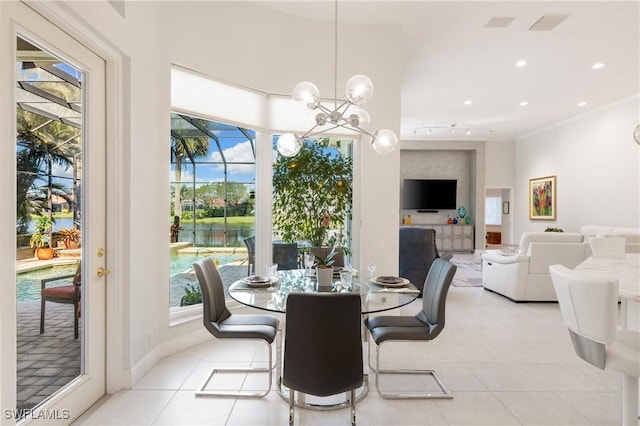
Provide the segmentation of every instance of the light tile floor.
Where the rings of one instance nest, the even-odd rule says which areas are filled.
[[[357,420],[360,425],[607,425],[620,424],[621,376],[614,372],[600,370],[579,359],[574,353],[567,330],[562,323],[558,306],[554,303],[516,303],[477,287],[452,287],[449,292],[446,328],[437,339],[428,343],[400,343],[387,345],[384,359],[395,365],[418,365],[435,368],[455,397],[450,400],[386,400],[379,397],[372,385],[368,395],[357,406]],[[196,425],[281,425],[287,423],[287,404],[274,390],[263,399],[195,398],[193,391],[211,366],[233,365],[241,362],[265,363],[264,345],[213,340],[184,350],[162,360],[131,389],[103,398],[75,422],[79,425]],[[349,425],[349,414],[347,409],[321,412],[297,409],[296,425]],[[266,376],[254,376],[242,383],[230,378],[221,380],[218,386],[258,387],[266,384]],[[388,386],[407,386],[411,382],[404,377],[382,382]],[[402,309],[401,314],[414,314],[418,309],[419,300]],[[336,363],[341,359],[336,349]]]

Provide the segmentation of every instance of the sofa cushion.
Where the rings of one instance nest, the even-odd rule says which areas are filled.
[[[555,243],[537,242],[531,245],[530,253],[529,274],[540,274],[549,275],[549,266],[555,264],[561,264],[571,269],[583,262],[585,258],[586,243],[565,243],[561,244]]]
[[[597,235],[597,237],[605,238],[614,237],[621,237],[625,238],[625,252],[630,253],[636,253],[640,252],[640,229],[636,228],[614,228],[609,232],[602,233]]]
[[[542,242],[565,243],[581,243],[583,240],[583,235],[579,233],[541,232],[524,232],[520,241],[518,255],[525,256],[530,256],[530,244],[533,242]]]
[[[594,237],[601,233],[610,232],[614,228],[610,226],[592,225],[585,225],[580,228],[579,233],[583,235],[585,239],[585,242],[588,242],[588,238]]]

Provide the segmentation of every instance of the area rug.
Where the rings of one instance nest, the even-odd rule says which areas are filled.
[[[449,261],[457,266],[457,270],[451,285],[457,287],[482,287],[482,280],[481,263],[475,259],[473,255],[462,255],[454,254],[453,258]]]

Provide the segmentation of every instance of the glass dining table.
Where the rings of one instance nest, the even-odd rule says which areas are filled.
[[[334,274],[334,279],[331,286],[319,287],[317,281],[311,272],[299,269],[278,271],[278,276],[269,281],[264,277],[248,277],[234,282],[229,288],[229,294],[232,299],[243,305],[276,313],[286,313],[286,303],[288,294],[296,292],[313,293],[328,293],[355,292],[361,295],[361,312],[364,318],[369,315],[394,309],[407,305],[416,299],[420,291],[406,279],[396,283],[386,282],[380,277],[375,277],[371,279],[354,276],[350,288],[345,288],[341,285],[338,273]],[[343,395],[325,398],[317,398],[298,393],[295,402],[297,406],[309,409],[322,410],[339,409],[350,405],[350,392]],[[289,396],[289,390],[283,386],[281,381],[282,347],[276,347],[276,368],[278,391],[281,397],[288,402]],[[368,393],[368,378],[365,372],[363,384],[356,394],[356,400],[362,399]],[[368,336],[365,329],[363,336],[365,343]],[[365,371],[368,367],[365,362]]]
[[[275,280],[252,283],[250,279],[244,278],[233,283],[228,290],[231,298],[244,305],[263,310],[282,313],[286,313],[286,302],[288,294],[293,292],[320,293],[356,292],[360,294],[362,302],[361,314],[366,315],[381,312],[401,307],[410,303],[418,297],[419,291],[414,285],[405,280],[395,284],[379,284],[376,279],[366,279],[354,277],[350,288],[343,288],[340,283],[339,274],[334,274],[333,284],[329,287],[319,287],[314,276],[302,269],[279,271]]]

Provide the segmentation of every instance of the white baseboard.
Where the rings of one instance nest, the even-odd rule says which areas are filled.
[[[122,371],[121,378],[122,388],[130,389],[163,358],[186,349],[190,347],[201,343],[213,337],[202,327],[199,329],[179,336],[170,340],[164,342],[150,350],[140,361],[136,363],[130,371]]]

